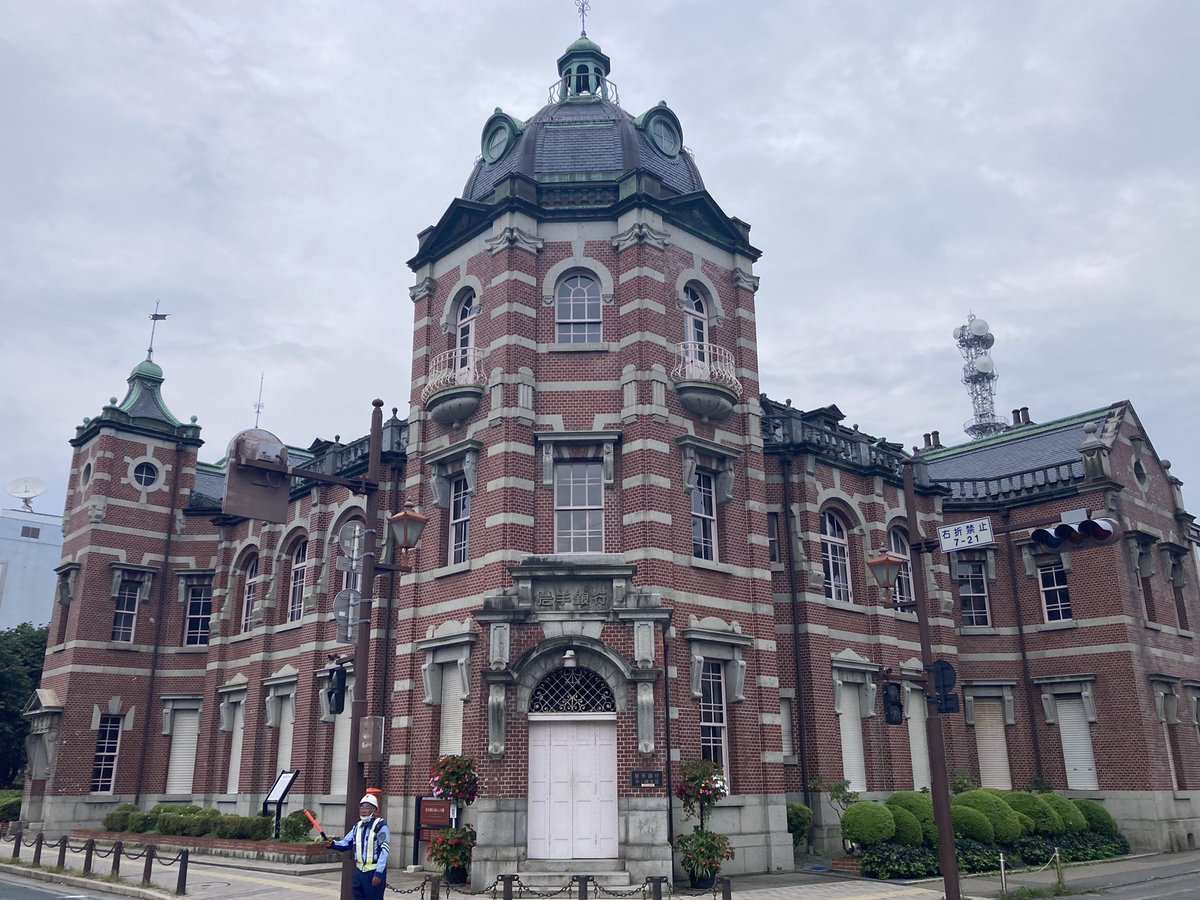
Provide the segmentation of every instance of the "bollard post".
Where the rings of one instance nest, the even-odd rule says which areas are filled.
[[[142,881],[143,886],[151,883],[153,860],[157,850],[156,846],[151,844],[146,847],[144,852],[145,860]]]
[[[590,876],[586,875],[573,876],[578,883],[578,900],[588,900],[588,881],[590,880]]]
[[[502,883],[502,900],[513,900],[513,882],[516,880],[517,876],[513,874],[503,874],[498,877]]]
[[[39,832],[35,838],[34,848],[33,865],[35,867],[39,867],[41,863],[41,858],[44,841],[44,833]]]
[[[433,875],[428,878],[430,885],[430,896],[429,900],[440,900],[441,879],[441,875]]]
[[[15,860],[19,859],[19,855],[22,841],[22,833],[19,829],[14,836],[14,842],[13,846],[12,859]]]
[[[1001,888],[1001,895],[1006,896],[1008,892],[1006,874],[1006,861],[1004,853],[1002,851],[999,855]]]
[[[65,834],[59,838],[58,850],[57,867],[61,870],[65,870],[66,856],[68,845],[68,836]]]
[[[1059,847],[1054,847],[1054,857],[1053,857],[1056,873],[1056,887],[1065,887],[1065,883],[1063,877],[1061,857]]]
[[[176,895],[186,895],[187,866],[188,868],[189,850],[185,848],[180,851],[179,870],[176,889]]]
[[[728,876],[719,878],[721,885],[721,890],[722,900],[731,900],[732,895],[731,880]]]
[[[85,842],[84,853],[83,874],[86,876],[91,874],[94,850],[95,850],[95,838],[90,838]]]
[[[111,875],[115,877],[119,876],[120,868],[120,863],[123,850],[123,842],[119,840],[114,843],[112,850],[112,860]]]
[[[663,896],[663,885],[667,880],[667,876],[649,876],[648,879],[651,889],[651,900],[662,900]]]

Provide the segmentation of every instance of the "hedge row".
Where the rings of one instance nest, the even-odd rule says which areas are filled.
[[[1041,836],[1033,835],[1019,839],[1015,847],[1005,851],[1007,866],[1044,865],[1051,857],[1055,846],[1059,847],[1061,859],[1065,862],[1092,861],[1129,853],[1129,845],[1123,836],[1084,832],[1062,836],[1053,841]],[[905,879],[937,876],[940,870],[936,850],[926,846],[916,847],[887,843],[866,848],[859,867],[862,875],[882,879]],[[960,872],[973,873],[994,871],[999,868],[1000,848],[961,838],[955,841]]]
[[[267,840],[273,838],[273,818],[265,816],[244,817],[232,814],[223,814],[218,810],[189,805],[160,804],[145,812],[134,804],[121,804],[104,818],[103,827],[107,831],[250,840]],[[280,840],[292,842],[303,842],[309,839],[310,826],[302,810],[298,810],[281,819]]]

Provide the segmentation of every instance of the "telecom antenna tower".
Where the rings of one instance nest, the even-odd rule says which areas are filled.
[[[955,328],[953,336],[965,361],[963,369],[962,383],[967,386],[973,406],[974,418],[964,423],[963,429],[973,440],[1001,433],[1007,429],[1008,423],[995,415],[994,384],[998,376],[989,352],[995,340],[986,321],[969,312],[966,325]]]

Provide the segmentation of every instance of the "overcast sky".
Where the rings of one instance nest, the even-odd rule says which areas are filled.
[[[677,112],[710,192],[726,213],[750,222],[759,249],[758,331],[762,389],[803,409],[835,403],[864,431],[912,446],[931,428],[956,443],[971,412],[952,331],[972,311],[992,325],[999,415],[1024,405],[1039,422],[1129,398],[1200,512],[1200,303],[1200,4],[1194,0],[937,2],[593,0],[587,32],[610,56],[623,107],[637,115],[663,99]],[[406,413],[411,353],[410,259],[419,229],[435,222],[467,181],[485,120],[497,105],[524,120],[544,105],[557,58],[580,30],[572,0],[118,2],[0,0],[0,361],[0,480],[33,474],[49,484],[36,509],[61,512],[74,426],[124,391],[129,370],[144,358],[154,302],[170,315],[155,340],[168,406],[182,419],[198,415],[208,462],[219,458],[232,434],[253,424],[260,373],[265,373],[262,424],[292,444],[365,434],[373,396]]]

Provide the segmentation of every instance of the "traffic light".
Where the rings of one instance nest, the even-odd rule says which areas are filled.
[[[1072,522],[1062,522],[1050,528],[1039,528],[1032,531],[1031,538],[1035,544],[1051,549],[1057,549],[1065,544],[1071,546],[1080,546],[1086,544],[1105,544],[1115,539],[1118,527],[1116,521],[1106,518],[1098,518]]]
[[[886,682],[884,686],[883,697],[885,721],[889,725],[900,725],[904,723],[904,711],[902,685],[897,682]]]
[[[329,684],[326,691],[330,713],[334,715],[342,714],[345,707],[345,698],[347,686],[345,669],[339,665],[329,670]]]

